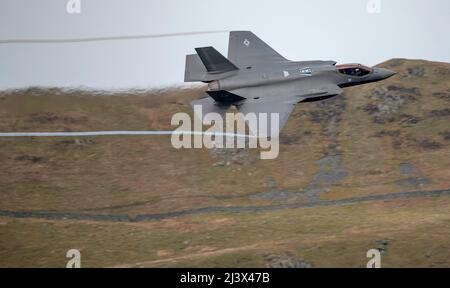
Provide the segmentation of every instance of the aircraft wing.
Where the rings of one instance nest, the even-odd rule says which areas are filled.
[[[228,54],[228,58],[231,62],[240,67],[245,67],[250,66],[261,63],[282,62],[287,61],[286,59],[250,31],[230,31]]]
[[[261,102],[259,103],[245,102],[237,107],[238,110],[245,115],[248,115],[248,113],[255,113],[257,119],[257,123],[251,121],[248,123],[251,134],[260,137],[277,137],[287,121],[294,108],[296,103],[294,102],[284,101],[286,102]],[[278,115],[278,125],[272,126],[271,122],[274,117],[274,113]],[[263,120],[260,117],[260,113],[266,113],[267,118]],[[260,128],[263,126],[265,129]]]
[[[228,92],[241,97],[246,98],[246,102],[276,101],[280,101],[299,98],[334,96],[341,94],[343,91],[340,87],[333,83],[315,82],[308,85],[299,85],[295,82],[287,82],[283,84],[279,84],[262,86],[248,87],[231,90]]]
[[[316,88],[306,89],[302,88],[290,89],[286,88],[281,90],[279,86],[271,87],[256,87],[239,89],[231,91],[229,91],[235,94],[247,98],[245,101],[241,101],[237,106],[238,110],[245,115],[248,113],[255,113],[259,120],[259,113],[267,113],[267,121],[266,123],[258,121],[259,127],[256,126],[255,123],[249,123],[249,128],[254,135],[257,133],[261,137],[277,137],[286,123],[296,104],[305,100],[311,97],[320,97],[333,96],[341,94],[343,90],[335,84],[331,83],[325,83]],[[271,128],[271,113],[278,113],[279,117],[279,125]],[[263,133],[258,129],[261,125],[265,125],[267,128],[267,133]],[[270,96],[266,93],[273,93]],[[259,97],[258,95],[262,95],[264,97]],[[277,95],[282,92],[284,94]]]

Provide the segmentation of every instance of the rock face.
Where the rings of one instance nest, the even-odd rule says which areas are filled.
[[[378,124],[384,124],[387,122],[392,122],[398,119],[398,117],[406,117],[400,113],[400,112],[405,105],[412,102],[417,101],[417,97],[421,96],[421,91],[417,88],[407,88],[395,85],[388,86],[382,86],[375,89],[368,97],[370,101],[363,109],[364,111],[373,116],[373,121]]]
[[[268,264],[265,266],[268,268],[312,268],[312,264],[303,259],[294,257],[291,255],[287,254],[285,255],[270,255],[266,257]]]
[[[390,239],[380,239],[375,242],[378,250],[382,253],[388,252],[387,251],[387,249],[390,242]]]

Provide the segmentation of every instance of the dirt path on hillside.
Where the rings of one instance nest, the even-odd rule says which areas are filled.
[[[274,205],[252,206],[219,206],[205,207],[178,211],[149,214],[144,214],[133,216],[123,215],[93,214],[65,212],[31,211],[18,211],[0,210],[0,217],[23,218],[37,218],[53,220],[69,220],[92,221],[129,222],[153,221],[192,215],[216,213],[231,213],[254,212],[265,212],[286,209],[292,209],[318,207],[325,206],[334,206],[366,202],[394,200],[401,199],[431,197],[450,196],[450,190],[436,190],[434,191],[424,191],[402,192],[368,196],[353,197],[336,200],[317,200],[306,203],[278,204]]]

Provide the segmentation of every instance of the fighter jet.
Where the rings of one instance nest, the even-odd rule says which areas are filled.
[[[343,88],[382,80],[393,76],[395,72],[381,68],[372,68],[359,64],[336,65],[337,61],[291,61],[286,59],[250,31],[232,31],[229,36],[228,57],[226,58],[213,47],[195,48],[197,54],[186,55],[185,82],[193,82],[200,81],[208,84],[207,93],[209,97],[193,101],[191,106],[202,105],[202,115],[212,112],[224,115],[232,104],[244,115],[252,112],[256,114],[267,113],[269,123],[271,113],[279,113],[279,127],[270,129],[270,124],[265,125],[269,128],[266,135],[259,135],[273,137],[278,135],[286,123],[296,104],[302,102],[320,101],[343,94]],[[256,134],[258,126],[249,122],[249,129]]]

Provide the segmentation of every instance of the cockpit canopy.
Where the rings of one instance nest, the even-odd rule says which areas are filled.
[[[373,69],[363,65],[359,64],[347,64],[343,65],[338,65],[336,66],[339,72],[339,73],[355,77],[360,77],[365,76],[372,73]]]

